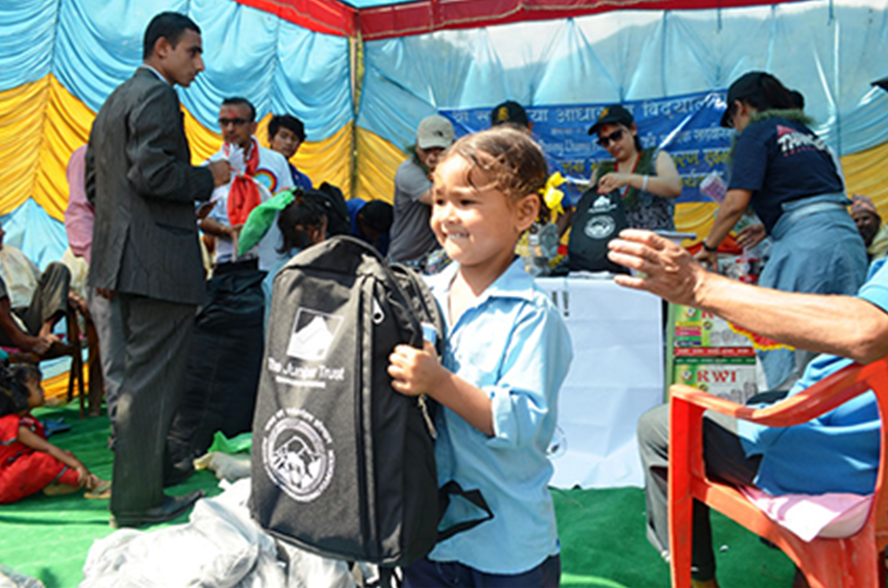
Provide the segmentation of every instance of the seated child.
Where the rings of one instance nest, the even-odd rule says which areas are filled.
[[[427,557],[405,568],[403,587],[460,586],[555,588],[560,580],[560,550],[553,504],[547,485],[554,471],[546,453],[556,425],[558,391],[566,376],[573,354],[568,332],[559,314],[513,252],[520,236],[537,219],[540,208],[540,190],[546,182],[547,168],[541,149],[523,132],[501,126],[461,138],[445,152],[435,171],[431,225],[438,240],[454,262],[430,280],[431,289],[444,312],[447,328],[447,348],[441,365],[430,342],[422,350],[399,344],[389,358],[394,390],[407,395],[427,394],[443,406],[436,414],[437,439],[435,449],[440,485],[454,479],[465,491],[479,489],[493,513],[493,518],[439,543]],[[460,520],[460,502],[452,501],[444,520],[449,525]]]
[[[95,497],[107,498],[110,484],[96,477],[69,451],[62,450],[47,441],[43,425],[31,415],[30,410],[44,404],[44,391],[41,384],[42,377],[39,368],[33,365],[25,364],[13,368],[10,372],[4,368],[6,378],[0,377],[0,503],[11,503],[42,490],[47,495],[70,493],[84,487]]]

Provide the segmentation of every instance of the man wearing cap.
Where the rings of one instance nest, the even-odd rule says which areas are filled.
[[[614,161],[602,161],[593,175],[591,182],[596,189],[593,193],[606,194],[619,189],[629,227],[653,230],[674,231],[674,199],[681,195],[682,183],[672,158],[664,151],[642,148],[638,135],[638,128],[631,113],[621,105],[616,104],[604,108],[588,132],[599,136],[597,142],[612,157]],[[578,211],[583,207],[578,203]]]
[[[413,157],[400,165],[395,176],[394,212],[389,251],[390,260],[398,262],[412,262],[418,260],[439,247],[438,243],[429,225],[432,199],[432,185],[431,176],[443,151],[453,143],[455,135],[452,125],[449,120],[439,115],[432,115],[422,120],[417,130],[415,145],[412,149]]]
[[[501,125],[508,125],[528,134],[532,134],[533,124],[523,106],[512,100],[508,100],[492,108],[490,116],[491,128]],[[570,225],[570,221],[573,210],[569,200],[561,190],[554,189],[547,191],[544,195],[546,206],[553,212],[553,222],[557,225],[559,235],[563,235]],[[557,173],[551,176],[547,185],[556,188],[564,183],[564,179],[557,175],[558,181],[552,182]],[[558,166],[553,166],[549,156],[544,152],[550,168]]]
[[[883,223],[876,207],[869,197],[853,193],[851,197],[852,203],[850,210],[851,216],[855,223],[867,249],[867,255],[870,262],[885,258],[888,254],[888,228]]]
[[[492,108],[491,115],[491,127],[507,124],[517,129],[530,134],[533,128],[533,124],[529,119],[525,109],[518,103],[512,100],[508,100]]]

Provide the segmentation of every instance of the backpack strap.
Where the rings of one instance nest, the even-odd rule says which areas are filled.
[[[471,529],[480,524],[490,520],[495,516],[480,491],[476,490],[464,491],[458,482],[451,480],[439,489],[439,523],[443,518],[450,503],[451,496],[461,496],[486,513],[486,516],[457,523],[443,530],[439,530],[437,542],[441,542],[455,535]]]
[[[389,271],[393,277],[396,284],[402,294],[422,322],[429,322],[435,326],[438,334],[435,344],[439,357],[443,356],[445,345],[445,328],[443,316],[438,304],[425,281],[413,270],[403,265],[395,263],[388,266]]]

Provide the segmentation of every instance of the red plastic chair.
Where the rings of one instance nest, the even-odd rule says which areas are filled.
[[[789,399],[766,408],[754,409],[714,396],[685,385],[670,386],[671,405],[669,468],[669,485],[670,563],[673,588],[689,588],[691,579],[692,511],[694,498],[775,544],[800,568],[813,588],[872,588],[885,586],[885,567],[882,556],[888,542],[888,489],[884,483],[888,458],[888,427],[884,426],[888,409],[888,356],[865,366],[853,364]],[[808,544],[770,519],[743,496],[736,487],[706,479],[702,454],[702,419],[705,409],[768,426],[783,427],[803,423],[829,411],[850,399],[871,389],[875,391],[883,424],[881,431],[881,456],[872,507],[864,525],[854,536],[840,539],[816,538]]]

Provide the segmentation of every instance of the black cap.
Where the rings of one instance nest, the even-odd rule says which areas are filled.
[[[595,123],[588,129],[588,134],[596,134],[601,126],[608,124],[621,124],[628,127],[634,123],[634,118],[631,113],[620,104],[614,104],[603,109]]]
[[[747,99],[751,97],[756,96],[761,92],[761,85],[760,81],[763,76],[768,75],[764,72],[754,71],[745,74],[733,82],[729,88],[726,101],[727,103],[726,109],[721,118],[720,125],[723,127],[729,127],[729,120],[733,105],[735,101]]]
[[[871,85],[880,87],[884,90],[888,91],[888,77],[886,77],[872,82]]]
[[[514,101],[509,100],[500,104],[493,108],[490,118],[492,127],[508,123],[525,127],[529,127],[529,120],[526,111],[521,105]]]

